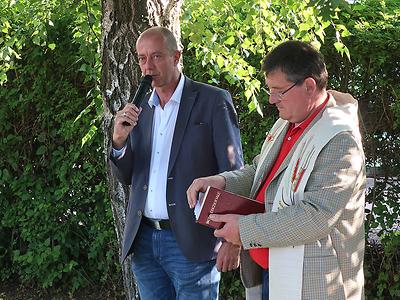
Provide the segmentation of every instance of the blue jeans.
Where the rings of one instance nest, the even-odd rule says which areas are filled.
[[[132,270],[138,285],[141,300],[159,300],[178,299],[203,300],[218,299],[218,294],[220,275],[216,268],[216,260],[204,262],[194,262],[187,259],[182,253],[171,230],[166,229],[162,230],[157,230],[143,223],[140,227],[134,243],[132,262]]]
[[[267,269],[262,271],[262,300],[268,300],[269,298],[269,270]]]

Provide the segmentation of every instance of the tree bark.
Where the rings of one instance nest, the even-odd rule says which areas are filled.
[[[132,100],[141,76],[140,68],[136,62],[135,43],[141,32],[152,26],[161,26],[168,27],[176,36],[178,43],[180,43],[180,27],[179,16],[183,0],[133,0],[102,0],[102,26],[101,49],[102,70],[101,75],[101,90],[103,101],[104,113],[103,126],[105,154],[107,177],[113,215],[114,217],[116,234],[119,245],[120,254],[125,222],[125,214],[129,193],[129,187],[121,184],[112,174],[108,160],[112,140],[113,116],[119,110],[130,100]],[[127,299],[139,299],[138,291],[131,270],[131,260],[129,257],[122,266],[122,271],[125,294]]]

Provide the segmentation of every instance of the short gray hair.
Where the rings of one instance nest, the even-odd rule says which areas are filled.
[[[155,26],[148,29],[143,32],[140,36],[138,40],[142,37],[147,36],[145,35],[159,34],[164,37],[165,44],[169,52],[172,53],[175,51],[179,50],[178,47],[176,39],[173,33],[168,28],[159,26]]]

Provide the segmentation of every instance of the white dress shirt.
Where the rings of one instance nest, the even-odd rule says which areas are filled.
[[[152,145],[148,191],[147,199],[144,212],[145,217],[160,219],[168,219],[166,195],[167,175],[173,136],[180,103],[184,84],[184,77],[182,74],[178,85],[170,99],[162,109],[159,104],[159,100],[158,96],[154,90],[149,100],[149,105],[155,107],[153,120]]]

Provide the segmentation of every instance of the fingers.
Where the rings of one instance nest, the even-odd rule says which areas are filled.
[[[216,263],[217,269],[221,272],[225,272],[233,270],[239,267],[240,257],[240,247],[234,245],[230,243],[224,242],[221,246],[218,252]]]
[[[226,239],[225,235],[225,231],[224,229],[225,225],[220,229],[218,229],[214,230],[214,236],[218,238],[223,238],[227,240],[228,241],[230,240]]]
[[[210,220],[214,221],[215,222],[221,222],[225,223],[231,220],[230,214],[221,215],[215,214],[210,214],[209,216]]]
[[[187,197],[189,206],[190,208],[194,208],[197,202],[199,192],[204,192],[206,188],[205,184],[205,180],[202,178],[198,178],[200,179],[195,179],[189,187],[186,193],[187,193]]]
[[[141,110],[141,108],[137,108],[134,104],[128,103],[121,111],[117,112],[116,117],[116,123],[121,124],[125,126],[130,126],[135,127],[137,124]]]
[[[224,259],[222,258],[218,260],[218,256],[216,266],[218,271],[221,272],[226,272],[231,271],[237,268],[238,268],[239,264],[236,264],[235,262],[228,259]]]
[[[215,176],[204,177],[200,178],[194,180],[187,190],[187,194],[188,202],[190,208],[194,208],[197,202],[199,192],[205,192],[208,186],[212,186],[217,188],[224,189],[225,187],[225,178],[219,175],[215,175]]]
[[[229,218],[226,217],[229,215],[222,215],[210,214],[209,217],[209,219],[215,222],[220,222],[225,223],[223,227],[219,229],[214,230],[214,236],[216,237],[223,238],[227,241],[231,241],[227,239],[226,232],[227,231],[225,227],[227,226],[226,222],[228,222]]]
[[[223,246],[222,244],[218,252],[216,260],[216,266],[218,271],[221,272],[226,272],[226,266],[225,261],[223,255],[224,255],[223,250]]]
[[[237,245],[241,246],[242,244],[240,237],[239,226],[238,221],[239,223],[239,215],[232,214],[222,215],[211,214],[209,217],[212,221],[225,223],[223,227],[214,231],[214,236],[220,238],[222,238],[231,243],[235,245]]]
[[[114,121],[113,138],[112,137],[113,143],[113,147],[118,149],[122,148],[125,144],[127,138],[132,129],[137,125],[138,120],[141,110],[134,105],[129,102],[122,110],[118,111],[115,115]]]

